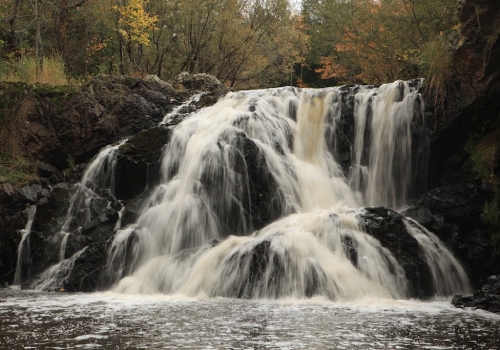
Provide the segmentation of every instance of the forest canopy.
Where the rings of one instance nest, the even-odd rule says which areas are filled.
[[[0,79],[42,81],[46,78],[54,79],[59,73],[61,82],[84,79],[100,73],[113,75],[122,74],[140,76],[153,74],[165,80],[171,80],[181,71],[211,73],[229,87],[241,88],[292,85],[313,87],[345,83],[377,83],[419,77],[447,67],[449,59],[447,51],[457,29],[457,0],[302,0],[300,7],[285,0],[0,0]]]

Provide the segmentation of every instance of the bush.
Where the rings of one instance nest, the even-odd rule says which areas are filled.
[[[426,75],[425,83],[434,98],[434,105],[435,109],[444,109],[444,103],[447,93],[448,84],[454,72],[453,68],[452,55],[451,56],[449,45],[443,34],[441,34],[432,41],[429,42],[424,45],[420,59],[422,68]]]

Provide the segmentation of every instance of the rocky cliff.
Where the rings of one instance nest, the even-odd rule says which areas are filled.
[[[447,84],[447,92],[444,109],[434,109],[432,103],[428,103],[426,112],[431,143],[428,180],[429,192],[423,195],[405,214],[414,218],[439,236],[454,252],[465,265],[476,287],[486,283],[488,276],[500,273],[500,117],[500,34],[500,3],[496,1],[466,0],[460,2],[458,13],[460,21],[460,38],[453,49],[454,75]],[[426,91],[428,102],[433,100],[432,91]]]

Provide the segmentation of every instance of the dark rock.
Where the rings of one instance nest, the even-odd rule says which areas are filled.
[[[17,258],[17,248],[21,237],[18,231],[25,227],[25,222],[22,217],[21,213],[16,213],[10,216],[2,206],[0,206],[0,284],[2,285],[6,283],[12,283],[15,273]]]
[[[2,140],[1,150],[4,155],[11,157],[19,157],[42,162],[38,170],[41,176],[49,177],[72,166],[72,162],[86,162],[102,147],[141,130],[156,125],[171,108],[173,99],[184,100],[189,94],[179,95],[169,84],[153,79],[142,79],[126,77],[111,77],[100,75],[83,86],[62,88],[43,85],[30,85],[22,83],[0,83],[0,104],[6,117],[1,119],[0,136]]]
[[[17,194],[17,190],[15,186],[11,184],[7,183],[0,185],[0,202],[5,204],[4,205],[10,204],[15,201],[16,196]]]
[[[497,147],[497,148],[494,155],[493,172],[493,173],[495,176],[500,178],[500,147]]]
[[[37,166],[37,171],[39,176],[48,178],[52,176],[60,176],[60,174],[57,168],[47,163],[43,162],[39,162]]]
[[[34,184],[34,185],[25,186],[19,189],[18,192],[21,197],[26,200],[32,203],[35,203],[41,194],[42,190],[42,186],[38,184]]]
[[[365,231],[377,239],[383,247],[387,248],[394,256],[404,270],[409,285],[408,291],[410,297],[424,298],[433,296],[435,294],[431,272],[418,242],[406,229],[403,216],[390,209],[379,207],[369,207],[365,209],[366,213],[358,215]]]
[[[452,304],[456,307],[462,308],[467,307],[472,307],[485,310],[496,313],[500,313],[500,275],[493,275],[488,278],[488,284],[483,285],[481,289],[474,292],[472,296],[456,295],[452,300]]]
[[[160,164],[163,147],[169,142],[172,131],[169,127],[160,126],[142,131],[130,139],[119,148],[118,158],[115,173],[116,179],[115,196],[119,199],[130,199],[135,197],[142,193],[150,185],[154,184],[158,179],[158,172]]]
[[[426,193],[415,205],[404,211],[403,215],[413,218],[440,238],[463,264],[474,285],[479,286],[491,273],[495,273],[495,269],[500,262],[500,258],[494,252],[494,245],[487,231],[481,235],[480,230],[483,224],[481,217],[486,200],[490,199],[494,194],[490,186],[478,180],[467,180],[454,186],[438,187]]]

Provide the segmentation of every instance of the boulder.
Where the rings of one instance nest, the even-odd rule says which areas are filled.
[[[500,275],[493,275],[488,278],[487,284],[484,285],[471,296],[457,295],[452,299],[452,304],[456,307],[460,308],[471,307],[488,311],[500,314]]]
[[[180,90],[188,89],[190,90],[207,91],[222,90],[224,87],[222,83],[215,77],[211,75],[205,73],[191,74],[187,72],[182,72],[176,76],[175,81],[177,83]]]
[[[421,249],[417,241],[407,230],[404,221],[404,217],[393,210],[382,207],[369,207],[365,209],[365,213],[358,215],[364,231],[376,238],[382,245],[390,251],[404,270],[408,283],[408,292],[410,297],[423,298],[427,298],[433,296],[435,292],[431,272]]]

